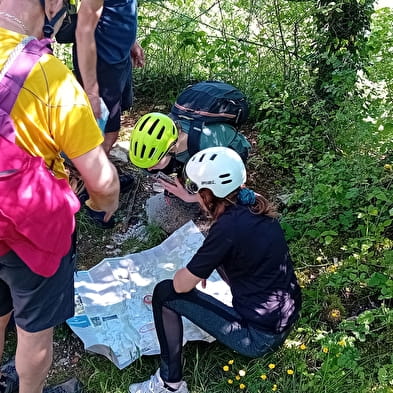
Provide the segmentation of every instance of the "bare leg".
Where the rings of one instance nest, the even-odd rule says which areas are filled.
[[[7,326],[11,316],[11,312],[1,317],[0,318],[0,361],[1,361],[3,353],[5,341],[5,335]]]
[[[118,137],[119,133],[119,131],[115,131],[117,132],[111,132],[105,133],[104,140],[103,144],[102,145],[107,155],[109,155],[109,153],[112,147],[115,143]]]
[[[53,328],[33,333],[28,332],[18,327],[17,328],[17,333],[18,339],[15,362],[16,364],[16,369],[19,376],[19,393],[41,393],[50,367],[52,362],[53,348]]]

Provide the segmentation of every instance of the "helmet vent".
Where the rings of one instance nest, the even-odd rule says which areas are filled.
[[[152,135],[159,121],[159,119],[158,119],[156,120],[155,120],[147,132],[148,135]],[[159,137],[158,139],[160,139]]]
[[[136,157],[138,146],[138,142],[135,142],[133,147],[134,149],[134,153],[133,153]]]
[[[142,147],[140,156],[143,157],[144,157],[146,149],[146,145],[143,145]]]
[[[222,179],[221,184],[227,184],[232,183],[232,181],[231,174],[229,173],[226,173],[219,175],[219,178]]]
[[[211,161],[215,160],[215,159],[217,156],[217,154],[213,154],[210,158]]]
[[[155,148],[152,148],[150,151],[148,158],[151,159],[153,156],[156,150]]]
[[[162,126],[158,134],[157,135],[157,140],[160,140],[162,137],[164,133],[165,129],[165,128],[166,127]]]
[[[146,124],[150,119],[150,117],[146,117],[146,118],[139,127],[139,131],[143,131]],[[151,130],[150,128],[149,132],[150,134],[150,130]]]
[[[199,162],[202,162],[204,160],[205,154],[202,154],[199,159]]]

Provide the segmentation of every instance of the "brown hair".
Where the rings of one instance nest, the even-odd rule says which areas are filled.
[[[199,194],[204,204],[212,218],[215,220],[224,212],[227,206],[233,205],[237,204],[237,196],[239,189],[236,190],[224,198],[219,198],[214,195],[210,189],[204,188],[199,190]],[[273,203],[269,201],[262,195],[256,194],[256,200],[253,205],[249,205],[249,209],[252,213],[257,214],[265,215],[273,218],[278,216],[276,207]]]

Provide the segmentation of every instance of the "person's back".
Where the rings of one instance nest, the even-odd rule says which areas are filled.
[[[281,227],[277,219],[266,215],[253,213],[248,206],[238,205],[228,206],[217,222],[212,226],[209,233],[214,239],[207,244],[207,248],[213,248],[216,258],[211,263],[219,263],[222,259],[222,267],[230,284],[233,297],[233,307],[247,320],[273,333],[280,333],[293,323],[293,318],[297,317],[293,312],[296,305],[294,299],[300,301],[299,294],[300,290],[296,280],[289,250]],[[208,263],[205,249],[202,257]]]

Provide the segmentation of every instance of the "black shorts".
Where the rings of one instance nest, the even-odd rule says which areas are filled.
[[[56,273],[52,276],[48,278],[43,277],[32,272],[22,260],[12,251],[0,257],[0,316],[4,316],[14,309],[14,318],[17,326],[29,332],[38,332],[62,323],[74,315],[74,282],[75,260],[75,248],[73,246],[69,253],[64,256]]]
[[[127,83],[132,77],[132,67],[130,57],[120,63],[112,64],[107,63],[98,57],[97,60],[97,78],[99,86],[99,93],[109,110],[109,117],[105,129],[105,133],[112,132],[116,132],[120,130],[120,125],[122,106],[122,95]],[[75,74],[79,82],[81,82],[81,78],[76,59],[76,46],[74,45],[73,50],[74,68]],[[129,92],[130,96],[132,96],[132,91]]]

